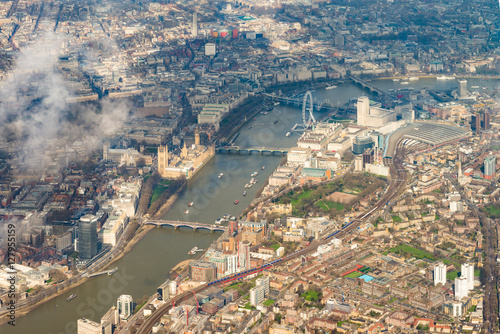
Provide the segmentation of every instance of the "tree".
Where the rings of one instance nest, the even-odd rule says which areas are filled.
[[[58,269],[54,269],[49,272],[49,276],[53,281],[57,283],[63,281],[67,278],[65,274],[59,270]]]

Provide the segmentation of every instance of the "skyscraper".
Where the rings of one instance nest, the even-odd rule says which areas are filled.
[[[248,240],[244,240],[246,241],[239,242],[238,249],[238,259],[239,261],[238,266],[240,270],[246,270],[251,269],[250,258],[250,248],[251,244]]]
[[[472,114],[470,126],[471,124],[471,129],[476,132],[479,132],[481,129],[482,115],[478,113],[474,114],[476,115],[473,115]]]
[[[118,298],[117,303],[118,312],[120,317],[120,318],[125,320],[129,318],[131,316],[133,309],[133,300],[132,296],[128,295],[122,295]]]
[[[474,265],[470,263],[466,263],[461,265],[461,276],[465,278],[467,281],[467,287],[469,291],[474,289]]]
[[[270,289],[270,281],[269,276],[263,276],[259,278],[255,281],[256,287],[262,287],[264,290],[264,296],[268,296]]]
[[[459,80],[458,95],[459,98],[465,98],[468,96],[467,85],[467,80]]]
[[[197,14],[196,11],[193,15],[193,23],[192,30],[192,34],[195,38],[198,34],[197,21]]]
[[[489,130],[490,128],[490,113],[487,111],[485,111],[483,117],[483,126],[484,130]]]
[[[468,296],[468,292],[467,279],[464,277],[458,277],[456,278],[455,279],[455,298],[458,302],[459,301],[464,297]]]
[[[250,299],[250,304],[254,306],[256,306],[263,302],[264,300],[264,287],[262,286],[256,286],[249,291]]]
[[[97,222],[95,218],[91,220],[80,220],[79,224],[78,235],[78,247],[79,257],[82,259],[90,259],[97,254],[97,242],[98,238],[97,231]]]
[[[366,96],[362,96],[358,98],[357,107],[357,124],[361,126],[367,125],[367,116],[369,115],[369,111],[370,105],[369,98]]]
[[[490,180],[494,178],[495,177],[496,169],[496,157],[490,153],[485,159],[484,162],[484,178]]]
[[[434,285],[436,285],[440,283],[444,285],[446,282],[446,264],[445,266],[443,262],[439,262],[434,268]]]

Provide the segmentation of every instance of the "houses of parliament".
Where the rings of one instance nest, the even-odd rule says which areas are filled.
[[[188,179],[192,178],[215,154],[215,145],[206,146],[200,144],[200,135],[198,131],[195,132],[195,144],[188,148],[185,143],[179,155],[174,155],[170,156],[169,154],[167,145],[160,145],[158,148],[158,170],[161,176],[165,178],[179,178],[184,177]]]

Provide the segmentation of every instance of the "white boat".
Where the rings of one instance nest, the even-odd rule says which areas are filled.
[[[276,106],[280,105],[280,102],[277,102],[273,103],[274,106]]]
[[[407,80],[414,81],[419,80],[419,77],[411,77]]]
[[[73,294],[69,296],[66,300],[68,302],[77,297],[77,295],[75,294]]]
[[[256,171],[252,173],[251,176],[252,177],[257,176],[258,175],[258,171],[257,173]]]
[[[184,214],[189,214],[189,209],[188,209],[184,211]]]
[[[407,81],[403,81],[402,83],[401,81],[401,85],[407,85],[410,83]]]
[[[327,90],[329,90],[337,88],[337,86],[328,86],[324,88]]]
[[[439,76],[435,78],[438,80],[447,80],[447,77],[445,76]]]
[[[194,202],[189,202],[188,205],[190,207],[194,206]]]
[[[223,175],[225,175],[221,172],[218,176],[218,178],[222,178]]]
[[[261,170],[264,170],[265,168],[265,166],[263,166],[262,165]]]
[[[395,82],[397,82],[401,80],[399,78],[395,78],[391,80]]]
[[[247,192],[245,190],[243,193],[243,196],[246,196]]]
[[[488,88],[486,87],[482,87],[483,90],[486,90]]]
[[[478,89],[481,87],[477,86],[473,86],[470,88],[474,89]]]
[[[215,220],[215,224],[221,224],[222,220],[223,219],[219,218]]]
[[[291,135],[291,132],[287,132],[286,134],[286,138],[287,137]]]
[[[247,183],[244,187],[244,188],[248,188],[252,187],[252,184]]]
[[[116,267],[112,269],[113,270],[108,271],[107,275],[110,276],[117,272],[118,268],[119,267]]]

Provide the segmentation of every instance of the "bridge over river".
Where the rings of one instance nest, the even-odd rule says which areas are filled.
[[[228,228],[227,226],[212,224],[207,224],[195,222],[180,221],[162,220],[149,220],[143,223],[146,225],[155,225],[159,227],[162,226],[170,226],[176,229],[180,227],[186,227],[191,228],[195,231],[199,229],[204,229],[209,230],[212,232],[216,231],[220,231],[225,232]]]
[[[216,153],[225,153],[248,154],[254,154],[256,153],[264,155],[280,155],[288,153],[289,148],[282,148],[260,147],[254,147],[232,146],[220,146],[216,148]]]

